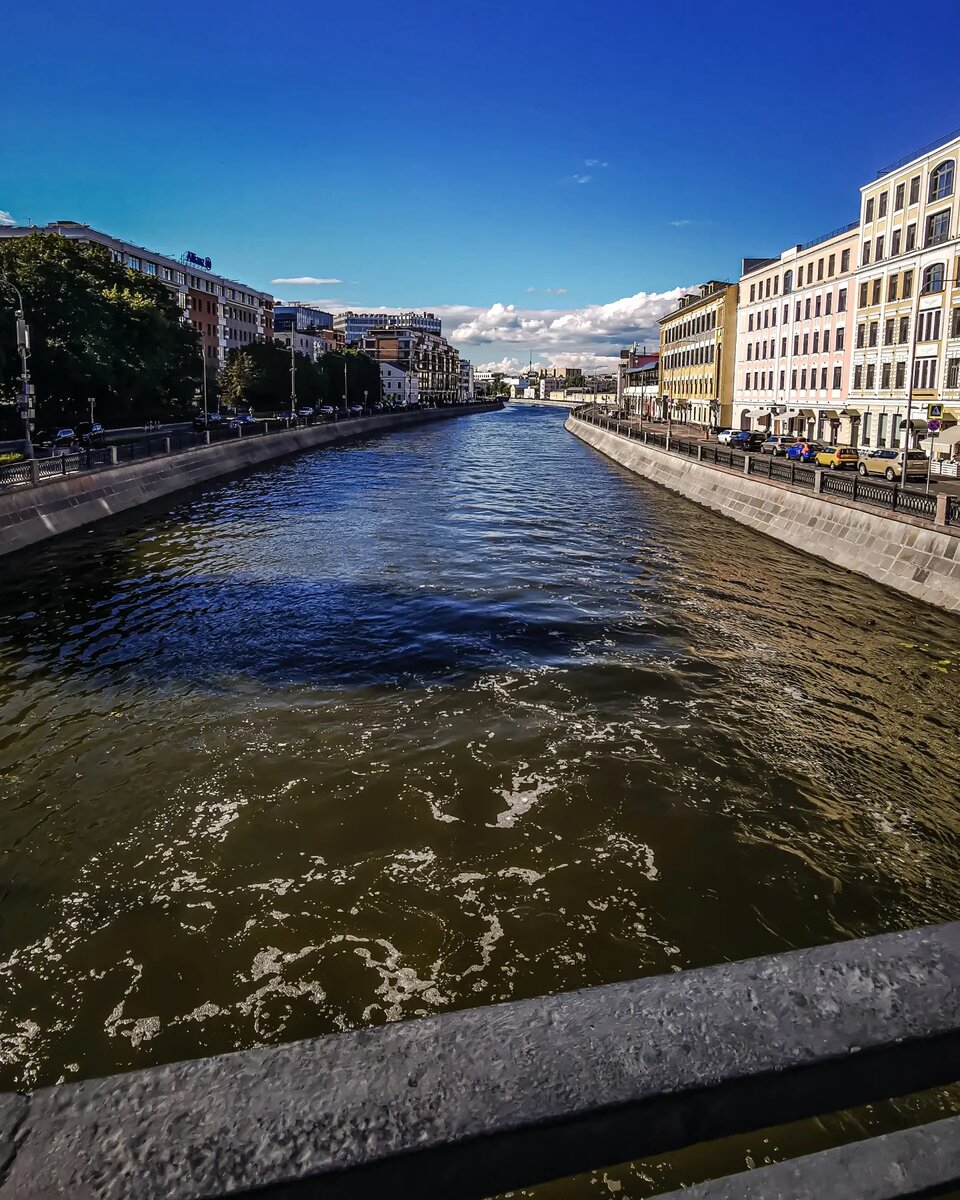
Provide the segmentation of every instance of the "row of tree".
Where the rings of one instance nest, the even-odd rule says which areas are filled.
[[[196,413],[204,369],[200,339],[163,283],[114,261],[106,248],[40,232],[25,237],[0,240],[0,277],[20,289],[31,334],[32,351],[29,367],[37,398],[37,429],[74,423],[88,416],[93,399],[96,419],[109,426],[141,425],[150,420],[184,419]],[[254,343],[232,352],[219,377],[207,371],[208,406],[214,411],[220,403],[263,411],[286,407],[290,397],[290,351],[277,343]],[[295,355],[297,403],[339,405],[345,393],[351,403],[372,402],[380,397],[379,365],[361,352],[327,353],[317,362]],[[16,346],[15,294],[0,285],[0,437],[17,437],[22,430],[15,405],[20,386],[20,360]]]
[[[148,420],[188,415],[201,377],[202,363],[198,334],[182,320],[181,309],[162,283],[113,261],[106,248],[38,232],[27,237],[0,240],[0,280],[5,278],[20,290],[31,335],[32,352],[29,367],[37,398],[37,424],[40,429],[65,420],[77,421],[89,412],[89,399],[95,400],[97,419],[116,425],[140,424]],[[15,297],[9,289],[0,287],[0,400],[0,430],[3,436],[16,436],[21,430],[14,401],[20,388],[20,362],[16,344]]]
[[[291,357],[289,348],[277,343],[252,343],[247,346],[231,351],[219,378],[221,402],[230,406],[251,407],[257,412],[288,406],[291,394]],[[294,355],[296,400],[299,405],[322,405],[341,406],[345,395],[350,404],[372,403],[380,398],[380,372],[376,361],[359,351],[347,350],[341,353],[326,353],[316,362],[301,354]]]

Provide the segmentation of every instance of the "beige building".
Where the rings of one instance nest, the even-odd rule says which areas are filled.
[[[835,440],[842,427],[849,429],[851,419],[846,408],[853,325],[853,293],[860,225],[855,223],[804,245],[791,246],[774,259],[744,260],[739,292],[733,425],[738,428],[797,434]]]
[[[457,402],[460,394],[461,374],[459,353],[441,335],[422,331],[414,328],[391,327],[371,330],[363,337],[363,350],[379,363],[390,363],[416,376],[417,399],[422,404],[449,404]]]
[[[699,286],[698,293],[681,297],[677,309],[660,320],[660,338],[659,393],[662,416],[707,427],[713,425],[730,426],[733,404],[738,286],[719,281],[710,281]]]
[[[861,216],[855,302],[855,334],[849,404],[859,412],[858,446],[901,446],[910,404],[913,428],[911,446],[926,437],[929,420],[940,420],[945,427],[960,424],[960,207],[956,178],[960,163],[960,136],[926,149],[882,171],[876,179],[861,188]]]

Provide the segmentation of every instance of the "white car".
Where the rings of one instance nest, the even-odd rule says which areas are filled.
[[[717,439],[718,443],[723,444],[729,444],[731,436],[738,431],[731,429],[725,429],[718,432]]]

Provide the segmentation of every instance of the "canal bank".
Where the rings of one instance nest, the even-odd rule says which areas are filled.
[[[247,436],[119,465],[48,480],[36,486],[23,486],[0,494],[0,555],[8,554],[197,485],[277,460],[344,440],[503,408],[499,400],[482,404],[381,414],[339,422],[329,422],[270,433],[262,436]]]
[[[742,472],[683,457],[572,416],[564,423],[568,431],[625,468],[699,504],[799,550],[893,588],[923,602],[951,611],[960,611],[960,528],[932,528],[930,524],[908,516],[871,511],[841,498],[800,492],[775,481],[748,477]]]

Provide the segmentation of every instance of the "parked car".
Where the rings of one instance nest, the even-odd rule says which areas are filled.
[[[332,418],[334,415],[334,410],[332,406],[328,405],[324,405],[319,408],[319,415],[328,418]]]
[[[731,438],[737,431],[730,429],[723,429],[718,432],[717,437],[718,444],[729,444]]]
[[[811,442],[800,440],[787,448],[786,457],[794,462],[809,463],[814,461],[818,453],[824,449],[823,443],[812,441]]]
[[[825,446],[817,451],[814,460],[817,466],[826,467],[832,470],[851,469],[856,470],[860,459],[856,449],[852,447]]]
[[[315,411],[312,406],[302,406],[297,408],[297,416],[306,419],[312,417]]]
[[[731,433],[726,444],[733,448],[749,451],[753,451],[761,448],[765,439],[763,432],[750,430],[739,430]]]
[[[797,440],[796,435],[791,434],[787,435],[769,435],[760,448],[762,453],[769,453],[777,457],[781,457],[785,456],[790,446],[794,445]]]
[[[351,416],[359,416],[363,414],[363,406],[354,404],[349,407],[349,412]]]
[[[249,425],[256,425],[257,423],[254,417],[248,414],[238,414],[231,419],[228,426],[231,429],[235,429]]]
[[[97,422],[81,422],[76,427],[76,434],[80,441],[85,445],[95,444],[101,441],[104,437],[106,432],[101,423]]]
[[[53,453],[59,454],[66,453],[77,440],[75,430],[71,427],[59,427],[39,436],[37,440],[39,444]]]
[[[219,412],[210,412],[204,418],[204,414],[200,413],[195,416],[193,420],[194,429],[198,431],[203,431],[208,428],[218,427],[223,424],[223,419]]]
[[[890,483],[900,479],[902,474],[902,451],[895,448],[881,448],[869,452],[858,462],[858,470],[861,476],[883,475]],[[913,450],[907,454],[907,478],[926,478],[928,471],[928,457],[923,451]]]

